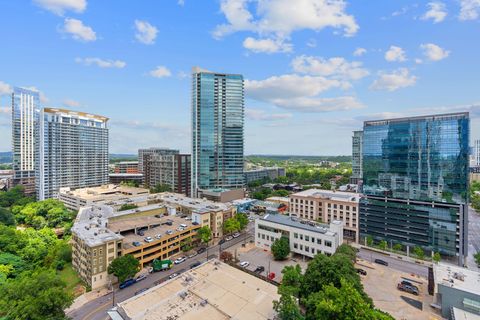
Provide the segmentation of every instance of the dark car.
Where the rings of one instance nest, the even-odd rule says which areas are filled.
[[[219,245],[224,244],[226,242],[225,239],[221,239],[219,242]]]
[[[418,289],[417,289],[411,286],[400,283],[397,286],[397,288],[398,290],[410,293],[414,295],[418,295]]]
[[[197,251],[198,254],[204,253],[206,250],[206,248],[199,248]]]
[[[140,236],[144,236],[144,231],[142,230],[140,230],[136,233]]]
[[[385,265],[383,266],[388,266],[388,262],[385,261],[380,259],[375,259],[374,262],[378,264]]]
[[[139,242],[137,241],[133,241],[135,242],[132,242],[132,245],[136,247],[139,246],[143,245]]]
[[[259,266],[253,271],[256,273],[261,273],[265,271],[265,267],[263,266]]]
[[[356,270],[357,274],[358,273],[365,276],[367,275],[367,272],[365,270],[358,268]]]
[[[134,284],[137,281],[134,279],[129,279],[125,281],[120,284],[119,287],[121,289],[123,289],[129,286]]]
[[[201,265],[201,262],[198,261],[190,265],[190,269],[192,269]]]
[[[417,286],[412,284],[411,282],[406,280],[402,280],[401,283],[402,285],[406,285],[416,289],[418,292],[418,288]]]
[[[195,221],[191,223],[193,224],[191,225],[199,225],[199,223]]]

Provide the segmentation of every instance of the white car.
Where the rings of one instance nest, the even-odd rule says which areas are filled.
[[[155,239],[160,239],[162,235],[161,234],[157,234],[156,236],[155,234]]]
[[[181,257],[177,258],[174,262],[174,264],[179,264],[183,262],[188,258],[185,257]]]
[[[240,263],[240,266],[244,268],[248,267],[250,263],[248,261],[244,261]]]
[[[184,231],[184,228],[180,226],[181,227],[179,227],[175,230],[180,231]]]
[[[167,231],[166,232],[167,235],[172,235],[173,233],[173,231],[171,230],[169,230]]]
[[[169,278],[170,279],[172,279],[178,276],[178,273],[174,273],[170,275]]]
[[[191,217],[187,217],[186,216],[185,220],[189,221],[193,219]]]
[[[199,254],[196,252],[191,253],[193,254],[188,255],[188,258],[192,258],[196,256],[197,255]]]
[[[153,242],[153,238],[148,236],[144,238],[144,241],[148,243]]]
[[[240,236],[240,233],[237,232],[233,234],[233,238],[236,238]]]
[[[233,237],[232,236],[228,236],[224,239],[227,241],[229,241],[233,239]]]

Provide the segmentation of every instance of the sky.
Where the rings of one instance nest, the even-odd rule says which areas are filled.
[[[351,155],[351,131],[361,129],[363,121],[405,116],[463,111],[469,111],[471,118],[471,140],[480,138],[480,0],[423,1],[253,0],[17,0],[0,0],[0,151],[11,150],[10,95],[13,86],[33,87],[41,93],[42,106],[66,108],[110,117],[110,153],[136,153],[139,147],[169,147],[190,153],[191,137],[190,116],[191,68],[195,66],[218,72],[243,74],[245,82],[245,154]]]

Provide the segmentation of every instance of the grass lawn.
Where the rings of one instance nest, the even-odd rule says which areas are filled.
[[[71,292],[76,296],[77,296],[83,292],[79,292],[79,287],[83,285],[81,280],[73,269],[71,263],[66,263],[64,269],[62,270],[57,272],[57,273],[60,277],[67,285],[67,290]]]

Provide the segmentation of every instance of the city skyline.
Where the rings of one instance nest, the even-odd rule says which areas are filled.
[[[191,67],[196,65],[219,72],[244,74],[245,80],[245,154],[337,155],[350,153],[352,131],[360,127],[364,120],[463,111],[469,111],[472,123],[471,144],[479,137],[480,104],[474,81],[479,70],[475,55],[480,44],[463,39],[475,38],[479,10],[474,1],[443,1],[441,6],[433,6],[428,3],[417,4],[411,1],[381,3],[369,8],[350,2],[331,2],[303,0],[296,15],[284,20],[281,9],[287,1],[267,2],[260,7],[257,1],[213,1],[209,2],[177,1],[148,2],[143,6],[105,2],[35,0],[21,3],[1,3],[2,11],[11,13],[0,22],[3,40],[9,44],[9,50],[2,52],[0,83],[0,137],[0,151],[10,151],[10,93],[12,86],[35,87],[41,91],[41,106],[71,109],[105,115],[111,119],[111,153],[135,153],[137,149],[153,146],[176,148],[190,153],[190,113]],[[105,18],[113,8],[120,13],[113,22]],[[320,20],[318,12],[332,18]],[[36,48],[34,56],[26,49]],[[276,24],[280,16],[285,23]],[[318,11],[308,10],[315,4]]]

